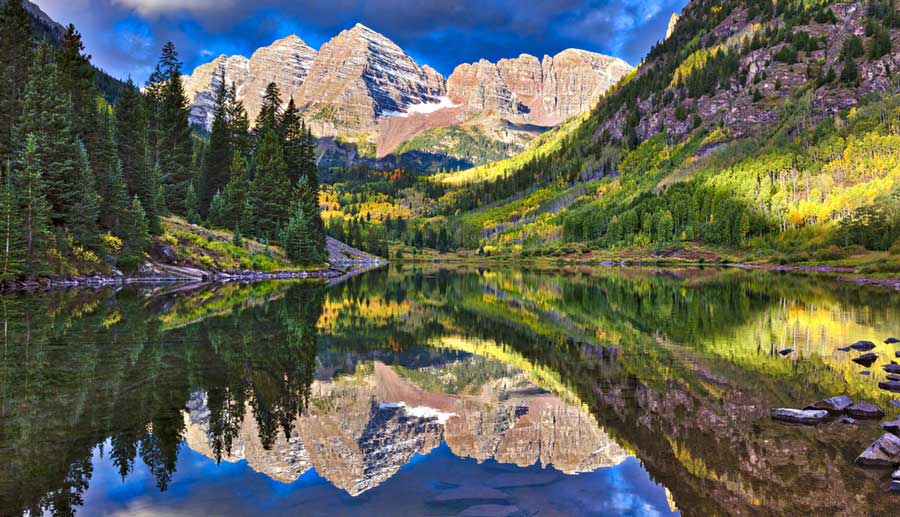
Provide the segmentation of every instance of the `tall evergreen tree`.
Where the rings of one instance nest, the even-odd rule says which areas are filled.
[[[230,133],[229,139],[232,145],[232,153],[241,153],[245,157],[249,156],[251,151],[250,124],[248,115],[242,101],[237,97],[235,85],[233,81],[228,91],[227,108]]]
[[[24,271],[24,247],[19,207],[17,201],[17,197],[13,186],[11,170],[7,170],[2,179],[2,191],[0,191],[0,282],[13,280],[22,275]]]
[[[87,151],[83,146],[79,146],[78,161],[78,169],[79,173],[71,201],[66,207],[66,214],[65,218],[66,224],[70,229],[75,241],[91,249],[99,249],[100,242],[97,222],[100,210],[100,199],[96,190],[96,182],[88,160]]]
[[[247,163],[243,156],[240,152],[235,152],[231,167],[230,178],[222,196],[224,205],[223,219],[221,223],[223,227],[230,228],[241,227],[245,232],[252,230],[252,220],[243,220],[243,216],[251,188],[251,183],[247,177]]]
[[[273,129],[267,129],[262,135],[256,155],[256,174],[253,187],[254,230],[257,236],[263,237],[268,240],[277,237],[278,230],[286,224],[290,213],[292,195],[291,191],[290,182],[287,177],[282,145],[277,132]]]
[[[268,129],[279,131],[279,124],[281,117],[281,96],[279,87],[276,83],[272,82],[267,85],[263,96],[261,108],[255,123],[255,131],[261,140]]]
[[[78,180],[83,172],[79,170],[79,143],[72,129],[73,110],[70,96],[59,94],[59,72],[53,57],[53,51],[48,43],[42,43],[36,50],[33,63],[29,71],[29,80],[26,88],[22,114],[19,125],[20,135],[31,135],[35,136],[37,166],[43,171],[47,198],[51,207],[51,218],[58,224],[65,224],[68,211],[78,200]]]
[[[209,206],[214,195],[224,189],[228,181],[232,157],[232,146],[231,137],[232,129],[230,125],[228,105],[229,93],[226,84],[225,71],[223,67],[219,76],[216,92],[213,121],[209,138],[209,143],[206,153],[202,175],[202,187],[200,201],[200,215],[207,215]]]
[[[32,53],[33,44],[31,20],[24,8],[22,0],[7,0],[0,13],[0,164],[17,157],[16,141],[14,130],[21,112],[25,86],[28,82],[28,71],[33,62]]]
[[[287,168],[287,173],[292,185],[296,186],[300,178],[303,174],[306,130],[298,109],[297,109],[292,96],[288,104],[281,117],[279,123],[279,127],[284,143],[284,155]]]
[[[306,265],[316,262],[317,255],[315,245],[309,233],[309,224],[306,218],[305,212],[301,206],[298,206],[291,217],[282,238],[284,248],[289,258],[294,262]]]
[[[128,196],[121,163],[118,157],[115,133],[115,122],[109,108],[101,101],[102,105],[97,111],[97,117],[98,123],[97,132],[100,137],[95,148],[92,166],[96,177],[97,189],[100,199],[99,221],[102,228],[118,233],[121,213],[128,207]]]
[[[142,257],[150,242],[148,221],[139,197],[135,196],[133,199],[130,207],[123,216],[123,255],[134,257]]]
[[[157,234],[160,226],[159,219],[164,207],[160,202],[161,179],[152,157],[153,153],[149,142],[148,119],[143,98],[134,83],[129,79],[124,88],[115,108],[115,127],[118,156],[128,197],[138,196],[144,209],[152,231]]]
[[[88,148],[89,156],[93,158],[94,147],[97,139],[102,138],[98,133],[96,127],[97,98],[98,94],[95,85],[95,72],[90,62],[90,55],[85,54],[81,35],[71,23],[61,38],[58,54],[58,64],[60,76],[60,93],[71,98],[73,113],[72,130]]]
[[[38,156],[39,151],[38,138],[33,135],[28,135],[21,160],[21,170],[17,177],[15,187],[16,193],[19,203],[19,209],[24,245],[24,270],[27,275],[40,275],[49,272],[49,266],[47,262],[50,234],[49,217],[50,207],[44,193],[44,184],[41,169],[41,161]]]
[[[189,184],[193,182],[193,144],[189,122],[189,105],[184,91],[180,60],[173,44],[169,41],[163,47],[159,63],[161,85],[153,113],[156,130],[155,147],[156,161],[159,165],[165,193],[165,201],[169,209],[181,214],[187,214],[185,201]]]

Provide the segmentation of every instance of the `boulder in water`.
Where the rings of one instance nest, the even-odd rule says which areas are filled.
[[[850,345],[850,349],[851,348],[858,351],[867,351],[871,350],[875,348],[875,344],[873,342],[865,340],[860,340]]]
[[[774,408],[771,413],[771,417],[775,420],[784,422],[811,425],[819,423],[826,419],[829,415],[828,411],[815,409],[802,410],[789,408]]]
[[[877,354],[873,353],[867,353],[852,359],[854,363],[855,362],[868,368],[875,362],[878,358]]]
[[[860,401],[847,408],[847,413],[855,418],[872,419],[881,418],[886,414],[879,407],[871,403],[864,401]]]
[[[900,381],[884,381],[878,383],[878,387],[881,389],[894,392],[900,392]]]
[[[896,419],[896,420],[885,422],[881,424],[882,429],[888,432],[892,433],[896,435],[900,435],[900,419]]]
[[[892,434],[886,433],[870,445],[855,461],[862,466],[877,467],[892,467],[900,465],[900,438]]]
[[[838,395],[815,403],[805,408],[807,410],[825,410],[834,413],[840,413],[844,411],[853,404],[853,399],[846,395]]]

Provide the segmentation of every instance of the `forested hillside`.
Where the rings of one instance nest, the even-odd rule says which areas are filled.
[[[103,273],[114,267],[128,271],[140,267],[151,244],[171,242],[159,219],[170,214],[184,216],[191,222],[234,231],[237,246],[243,235],[282,245],[293,262],[303,265],[319,264],[325,261],[325,234],[317,203],[319,190],[312,137],[292,105],[282,110],[277,88],[271,84],[252,132],[243,106],[221,80],[217,92],[213,128],[207,139],[196,136],[188,123],[188,109],[177,51],[171,43],[164,46],[156,69],[143,92],[129,80],[111,106],[100,92],[105,80],[90,63],[77,30],[71,24],[53,45],[49,39],[34,39],[34,25],[21,0],[9,0],[0,11],[0,67],[3,83],[0,92],[0,157],[3,163],[0,202],[0,281],[49,276]]]
[[[623,79],[577,127],[557,130],[521,156],[462,173],[441,175],[434,180],[447,190],[436,203],[447,208],[442,216],[457,222],[457,240],[449,245],[505,253],[567,253],[585,249],[666,248],[688,242],[742,249],[764,257],[779,253],[794,261],[810,256],[842,257],[855,245],[877,250],[889,249],[900,235],[900,204],[896,182],[900,177],[900,16],[893,1],[699,1],[689,2],[670,37],[655,46],[635,72]]]

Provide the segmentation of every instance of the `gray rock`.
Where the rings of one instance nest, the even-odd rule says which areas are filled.
[[[900,392],[900,381],[883,381],[878,383],[878,387],[884,390],[895,392]]]
[[[899,469],[897,470],[896,470],[892,473],[891,478],[894,480],[900,480],[900,469]]]
[[[893,344],[900,343],[900,339],[893,337],[889,337],[883,342],[886,344]]]
[[[825,410],[803,410],[787,408],[774,408],[771,413],[771,417],[775,420],[779,421],[809,425],[819,423],[828,417],[829,413]]]
[[[883,417],[886,414],[877,406],[865,401],[860,401],[847,408],[846,412],[852,417],[866,419],[874,419]]]
[[[894,381],[900,381],[900,375],[894,374],[889,374],[887,375],[886,376],[887,380]]]
[[[855,461],[860,465],[874,467],[892,467],[900,465],[900,438],[892,434],[886,433],[870,445]]]
[[[808,410],[825,410],[830,412],[839,413],[844,411],[853,404],[852,398],[846,395],[839,395],[815,403],[805,408]]]
[[[878,355],[874,353],[867,353],[852,359],[852,361],[856,363],[864,366],[868,368],[878,359]]]
[[[900,435],[900,419],[896,419],[896,420],[885,422],[881,424],[881,428],[896,435]]]
[[[516,506],[510,505],[503,505],[488,504],[484,505],[478,505],[467,508],[458,515],[461,517],[523,517],[527,514]]]
[[[900,374],[900,365],[892,363],[887,365],[883,366],[884,371],[885,371],[889,373]]]
[[[850,345],[850,348],[860,351],[867,351],[871,350],[875,348],[875,344],[873,342],[864,340],[860,340]]]

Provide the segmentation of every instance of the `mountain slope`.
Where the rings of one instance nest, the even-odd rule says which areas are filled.
[[[440,178],[444,184],[461,186],[452,196],[478,195],[482,203],[499,203],[461,218],[481,225],[481,245],[493,250],[572,249],[566,242],[606,248],[676,246],[689,241],[742,248],[761,255],[808,250],[813,255],[827,248],[839,257],[849,243],[883,250],[900,235],[900,220],[894,214],[900,206],[891,194],[900,180],[896,70],[900,72],[900,30],[894,5],[888,2],[718,2],[691,1],[673,27],[669,38],[654,47],[639,68],[614,87],[583,122],[563,137],[564,145],[541,146],[507,162]],[[526,190],[509,203],[501,201],[511,189]],[[569,195],[587,187],[587,195]],[[580,187],[578,181],[600,179]]]

